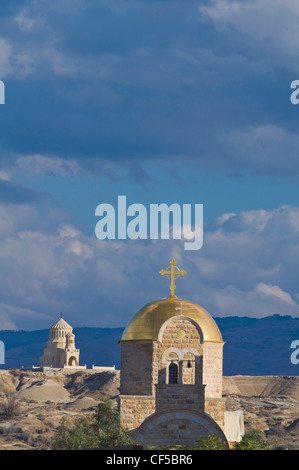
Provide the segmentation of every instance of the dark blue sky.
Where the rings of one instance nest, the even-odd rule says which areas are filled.
[[[203,1],[65,0],[14,2],[3,0],[0,14],[0,79],[5,82],[6,104],[0,106],[0,319],[0,328],[34,329],[48,327],[62,311],[72,326],[123,326],[137,309],[150,300],[168,295],[168,285],[157,274],[173,257],[189,272],[178,288],[178,295],[199,302],[214,315],[249,315],[258,317],[274,313],[298,315],[299,289],[296,284],[299,219],[298,183],[299,108],[290,103],[290,83],[299,77],[298,55],[299,7],[291,0],[207,0]],[[126,195],[129,203],[204,203],[204,244],[202,250],[187,253],[178,241],[139,242],[99,241],[94,236],[96,206],[104,201],[116,205],[117,195]]]

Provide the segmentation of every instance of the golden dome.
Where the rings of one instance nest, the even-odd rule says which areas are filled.
[[[121,341],[138,340],[157,340],[161,328],[165,321],[175,316],[183,315],[192,319],[198,324],[203,334],[203,341],[219,342],[223,342],[222,336],[216,323],[210,314],[203,308],[199,305],[190,301],[169,297],[169,298],[158,300],[147,304],[136,313],[128,324],[123,333]]]

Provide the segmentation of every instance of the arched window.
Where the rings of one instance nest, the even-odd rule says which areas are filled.
[[[74,357],[70,357],[68,363],[69,366],[76,366],[77,364],[76,358]]]
[[[178,366],[174,362],[170,362],[172,363],[169,366],[169,384],[177,384],[178,382]]]

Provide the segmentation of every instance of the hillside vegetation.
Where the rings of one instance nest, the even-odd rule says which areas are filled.
[[[112,398],[116,407],[119,390],[119,383],[120,375],[119,371],[111,372],[98,372],[89,370],[70,373],[63,370],[47,372],[48,373],[26,370],[1,370],[0,378],[0,450],[11,449],[49,449],[51,440],[63,416],[73,421],[78,417],[93,413],[97,405],[105,398]],[[272,448],[299,449],[299,377],[277,376],[260,377],[250,376],[230,376],[223,379],[223,393],[226,398],[226,410],[242,409],[244,413],[245,425],[245,431],[259,429],[264,432]]]

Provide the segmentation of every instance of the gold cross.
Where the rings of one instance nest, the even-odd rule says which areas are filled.
[[[174,292],[176,288],[174,281],[180,276],[184,276],[187,272],[183,270],[179,270],[174,259],[173,258],[170,262],[171,267],[169,267],[165,270],[161,270],[158,274],[165,275],[166,275],[168,279],[171,279],[171,283],[169,288],[171,292],[170,298],[173,299],[173,298],[177,298],[174,293]]]

